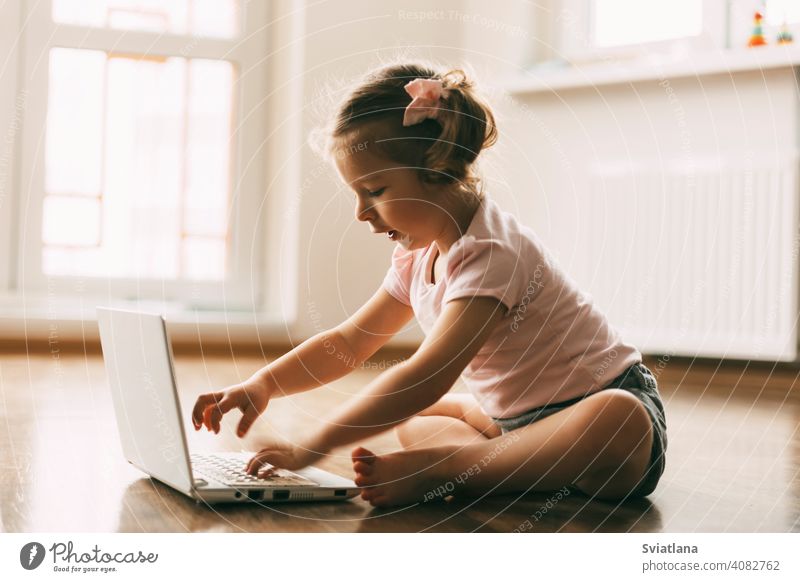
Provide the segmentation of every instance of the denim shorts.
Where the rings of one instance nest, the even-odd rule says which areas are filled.
[[[619,388],[630,392],[642,402],[651,420],[653,427],[653,440],[649,465],[644,478],[630,496],[635,497],[646,496],[653,492],[664,470],[667,445],[666,422],[663,404],[658,390],[655,375],[642,363],[635,363],[601,389]],[[503,433],[525,426],[565,409],[591,395],[600,392],[596,391],[577,398],[538,407],[515,417],[493,420],[501,429]]]

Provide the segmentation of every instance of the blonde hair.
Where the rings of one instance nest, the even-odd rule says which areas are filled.
[[[339,107],[333,124],[328,133],[327,153],[340,155],[374,147],[378,154],[390,160],[418,170],[420,179],[425,182],[439,184],[458,184],[460,189],[471,191],[481,197],[480,179],[473,165],[481,151],[496,143],[498,135],[492,110],[476,93],[474,85],[460,69],[440,73],[432,67],[418,64],[397,64],[383,67],[369,74],[347,97]],[[416,78],[442,80],[445,95],[440,102],[437,117],[406,127],[402,123],[405,110],[412,99],[403,87]]]

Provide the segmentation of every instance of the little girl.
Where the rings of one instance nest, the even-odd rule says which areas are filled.
[[[498,139],[493,115],[461,71],[440,72],[425,66],[406,64],[379,69],[355,88],[338,110],[327,148],[343,180],[356,196],[356,218],[369,224],[371,231],[395,242],[391,265],[380,288],[362,308],[341,325],[312,337],[241,384],[199,397],[192,413],[194,426],[219,432],[221,416],[236,407],[244,413],[237,432],[242,437],[272,398],[321,386],[349,373],[415,317],[427,336],[413,356],[387,370],[315,432],[299,443],[279,443],[261,450],[246,467],[249,474],[262,474],[267,464],[295,470],[310,464],[334,449],[393,428],[404,450],[379,456],[360,446],[352,451],[355,482],[371,505],[384,506],[429,500],[443,496],[554,490],[571,485],[588,495],[615,499],[651,494],[663,471],[667,440],[664,412],[654,377],[636,348],[624,342],[602,313],[575,286],[533,232],[485,195],[473,166],[480,152]],[[467,395],[446,394],[460,375],[469,390]]]

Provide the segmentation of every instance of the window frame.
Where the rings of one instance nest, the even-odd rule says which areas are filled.
[[[7,55],[6,63],[2,70],[2,79],[7,89],[0,92],[0,127],[4,133],[0,137],[0,234],[0,275],[0,291],[8,291],[13,283],[12,269],[16,260],[13,250],[17,248],[18,233],[15,209],[18,207],[16,194],[19,181],[19,145],[24,110],[27,104],[28,97],[19,86],[19,28],[21,21],[21,12],[20,1],[8,0],[0,6],[0,50]]]
[[[562,0],[562,9],[553,13],[553,28],[557,46],[562,58],[573,63],[580,63],[634,58],[655,54],[667,55],[676,50],[701,51],[725,48],[728,36],[728,13],[727,0],[703,0],[703,32],[698,36],[607,47],[598,47],[593,44],[592,20],[593,0]]]
[[[266,179],[265,163],[256,163],[266,131],[267,33],[268,3],[240,1],[240,34],[230,39],[102,28],[54,23],[51,18],[52,0],[21,0],[22,19],[25,23],[20,60],[20,90],[27,98],[22,127],[19,165],[18,211],[19,235],[10,245],[20,248],[16,272],[17,290],[38,297],[85,297],[98,303],[122,300],[150,300],[182,305],[189,309],[250,310],[261,307],[265,291],[260,270],[252,265],[264,265],[265,250],[260,242],[259,216],[263,209],[260,198]],[[42,271],[42,227],[44,195],[44,143],[46,127],[48,84],[48,54],[53,47],[75,48],[172,57],[221,59],[231,62],[236,71],[233,99],[234,119],[229,178],[229,217],[227,275],[223,281],[205,281],[45,275]]]

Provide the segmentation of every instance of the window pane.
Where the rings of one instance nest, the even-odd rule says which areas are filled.
[[[232,105],[231,99],[234,71],[229,62],[195,59],[190,65],[190,98],[189,105],[192,122],[188,130],[186,187],[187,193],[186,201],[187,219],[185,230],[190,234],[223,236],[227,230],[227,216],[228,200],[221,198],[217,193],[229,191],[229,164],[231,144],[230,118]]]
[[[71,110],[75,99],[85,99],[98,105],[84,115],[88,127],[102,127],[101,154],[86,153],[68,139],[55,140],[48,152],[46,184],[60,183],[49,172],[62,165],[49,161],[67,159],[84,169],[93,165],[102,179],[95,197],[82,202],[79,196],[55,197],[49,187],[46,196],[43,239],[45,273],[54,274],[172,279],[224,278],[224,258],[226,248],[234,75],[232,63],[202,59],[165,58],[118,56],[101,52],[103,67],[96,66],[97,51],[74,49],[52,49],[60,52],[56,67],[67,62],[68,68],[93,71],[79,93],[59,102],[52,97],[48,110]],[[187,237],[191,234],[211,235],[201,245]],[[58,248],[98,243],[99,249]],[[48,113],[48,135],[53,129],[50,120],[59,118]],[[196,248],[202,248],[207,256],[197,260]],[[73,138],[82,130],[77,125],[71,128]],[[56,97],[68,94],[56,91]]]
[[[604,47],[633,44],[696,36],[702,33],[702,2],[695,0],[673,0],[669,2],[662,0],[593,0],[593,26],[595,46]]]
[[[108,60],[108,93],[105,198],[109,207],[109,243],[123,253],[123,260],[132,266],[129,275],[140,277],[179,278],[179,253],[181,184],[186,72],[185,59],[171,58],[160,61],[145,61],[126,58],[113,58]]]
[[[99,245],[100,235],[100,203],[98,198],[88,198],[73,196],[65,196],[51,195],[45,197],[43,213],[43,242],[47,245],[93,246]]]
[[[103,87],[106,56],[102,51],[80,51],[80,57],[76,58],[78,52],[68,49],[55,48],[50,51],[48,109],[46,145],[46,190],[51,193],[72,193],[96,196],[101,192],[101,186],[103,117],[97,113],[103,111]]]
[[[800,2],[797,0],[766,0],[766,9],[765,18],[768,24],[773,25],[781,25],[784,21],[788,23],[796,22],[800,21]]]
[[[42,261],[44,274],[55,276],[70,276],[79,273],[83,275],[99,277],[124,276],[121,272],[107,272],[105,268],[110,267],[118,271],[123,267],[103,260],[107,253],[101,248],[85,249],[78,249],[59,247],[46,247],[43,252]]]
[[[81,25],[94,27],[228,38],[238,35],[239,0],[53,0],[52,15],[54,22],[65,24]]]

